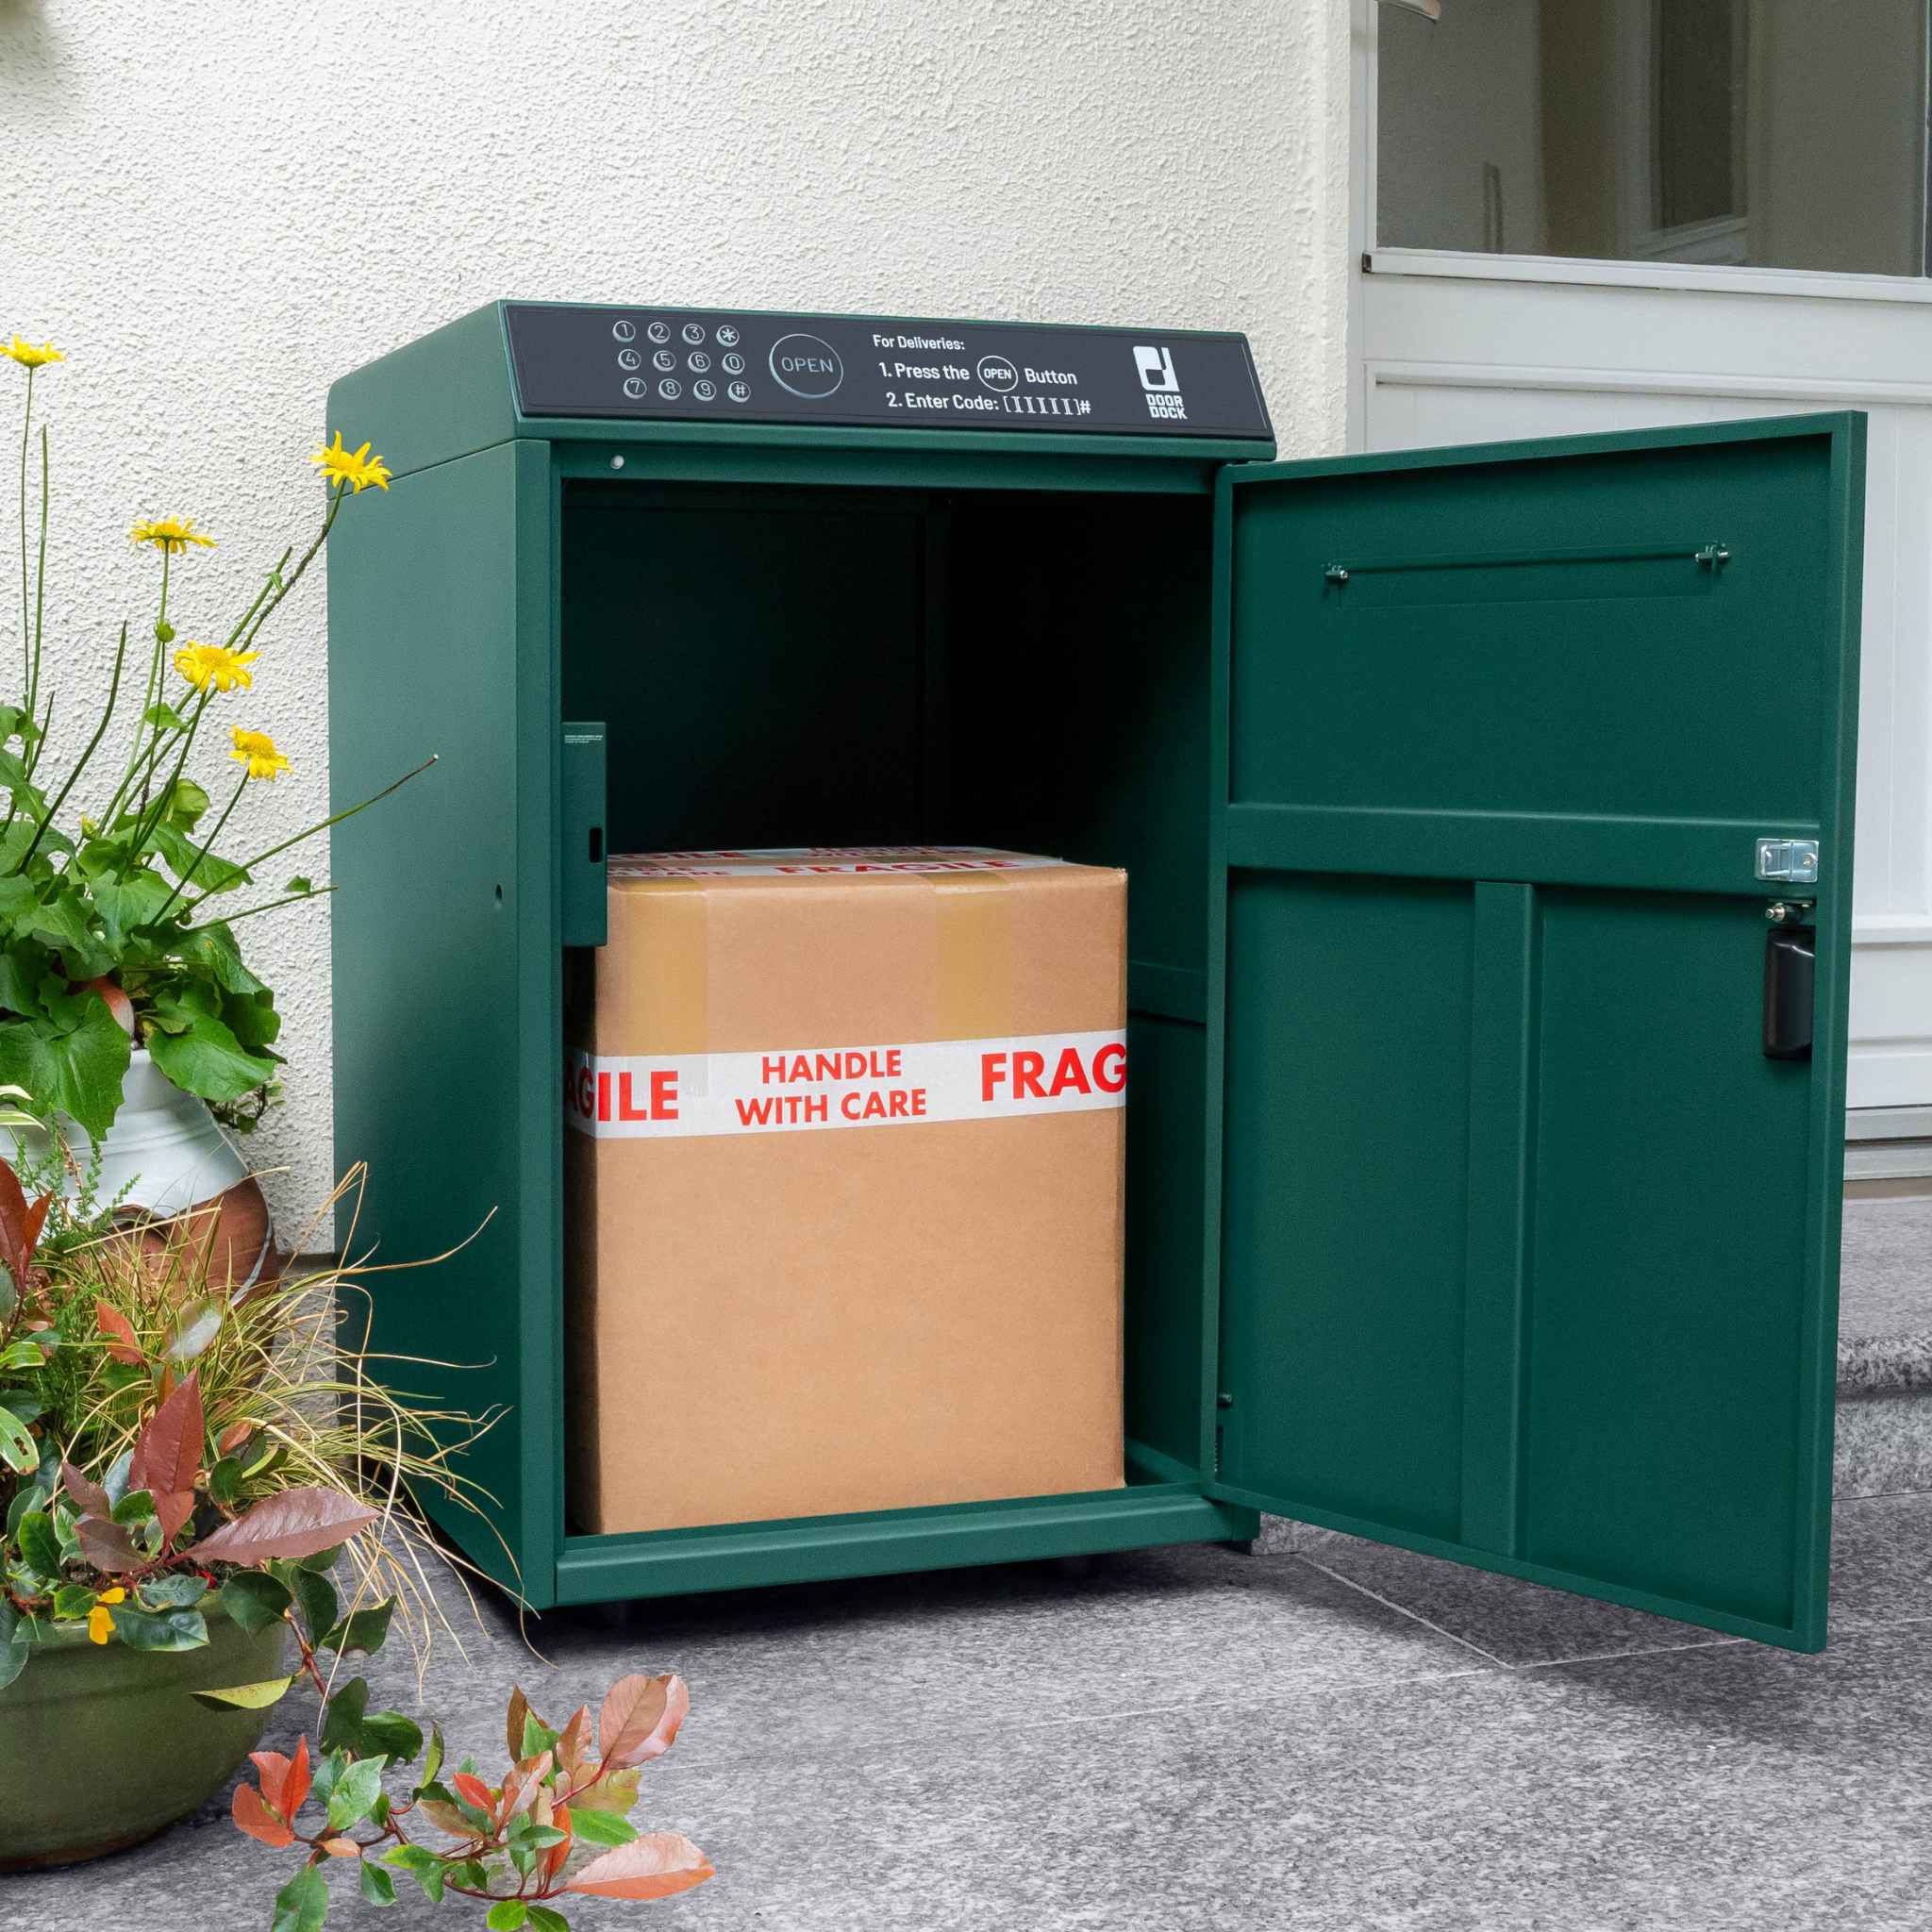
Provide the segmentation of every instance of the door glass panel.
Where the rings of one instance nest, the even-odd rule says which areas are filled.
[[[1926,274],[1926,0],[1859,0],[1856,8],[1818,6],[1817,0],[1444,0],[1441,23],[1392,6],[1379,8],[1376,242],[1380,245],[1607,259],[1710,263],[1911,275]]]

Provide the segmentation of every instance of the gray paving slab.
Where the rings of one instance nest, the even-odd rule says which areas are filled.
[[[1932,1790],[1923,1775],[1924,1739],[1932,1721],[1932,1624],[1879,1621],[1910,1607],[1920,1584],[1923,1506],[1865,1506],[1841,1550],[1852,1625],[1815,1659],[1735,1642],[1500,1670],[1296,1558],[1179,1551],[1102,1566],[1092,1578],[986,1573],[662,1607],[625,1622],[575,1616],[548,1626],[554,1673],[533,1672],[498,1618],[465,1664],[447,1650],[432,1667],[431,1700],[460,1734],[488,1738],[511,1674],[558,1707],[624,1668],[686,1667],[697,1688],[690,1729],[647,1782],[648,1821],[689,1831],[720,1866],[716,1883],[635,1920],[636,1907],[584,1906],[576,1924],[742,1928],[1292,1928],[1765,1927],[1921,1925],[1932,1867]],[[112,1924],[201,1932],[263,1926],[276,1858],[238,1839],[215,1809],[145,1849],[72,1872],[0,1882],[0,1927],[42,1932]],[[341,1921],[408,1931],[463,1921],[410,1902],[378,1917],[345,1901]],[[377,1661],[384,1693],[408,1698],[404,1659]],[[1056,1657],[1091,1695],[1052,1690]]]
[[[1298,1546],[1307,1561],[1416,1616],[1506,1665],[1530,1665],[1583,1657],[1707,1644],[1721,1641],[1707,1629],[1332,1532],[1306,1532]],[[1834,1629],[1932,1616],[1932,1496],[1840,1499],[1835,1510]]]

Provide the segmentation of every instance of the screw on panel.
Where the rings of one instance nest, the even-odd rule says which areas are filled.
[[[1712,541],[1694,553],[1694,559],[1699,563],[1719,570],[1730,560],[1731,554],[1726,546]]]
[[[1350,574],[1346,567],[1338,563],[1331,563],[1324,569],[1324,578],[1326,582],[1340,586],[1344,585],[1349,581]]]
[[[1765,915],[1768,922],[1776,924],[1799,923],[1812,910],[1810,902],[1775,901],[1767,906]]]
[[[1230,1409],[1234,1405],[1234,1397],[1229,1391],[1220,1391],[1217,1395],[1217,1407],[1223,1409]]]

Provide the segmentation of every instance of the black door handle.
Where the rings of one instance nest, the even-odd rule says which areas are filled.
[[[1762,1034],[1762,1050],[1766,1057],[1780,1059],[1806,1059],[1811,1056],[1813,1037],[1813,1001],[1815,972],[1815,927],[1794,926],[1767,930],[1765,939]]]

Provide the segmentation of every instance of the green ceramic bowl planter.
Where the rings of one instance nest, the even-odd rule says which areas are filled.
[[[190,1693],[274,1678],[281,1669],[287,1629],[279,1623],[251,1634],[218,1613],[208,1615],[207,1646],[180,1652],[137,1652],[120,1644],[95,1645],[79,1626],[55,1631],[38,1644],[27,1669],[0,1693],[0,1870],[87,1859],[139,1842],[188,1815],[216,1793],[262,1737],[266,1709],[204,1709]]]

